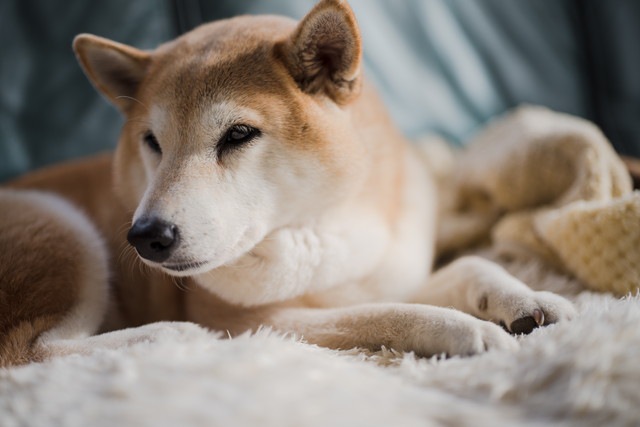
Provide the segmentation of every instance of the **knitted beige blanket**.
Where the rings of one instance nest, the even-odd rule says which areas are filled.
[[[497,119],[472,140],[469,147],[447,162],[441,150],[430,149],[431,163],[437,163],[442,203],[438,247],[441,254],[454,255],[478,246],[489,246],[493,256],[507,262],[515,258],[534,258],[577,279],[589,289],[622,295],[637,291],[640,286],[640,192],[633,192],[631,178],[624,165],[600,130],[588,121],[538,107],[525,106]]]

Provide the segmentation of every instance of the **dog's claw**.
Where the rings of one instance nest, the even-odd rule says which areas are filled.
[[[510,334],[529,334],[536,328],[571,319],[575,316],[576,312],[571,302],[563,297],[547,292],[540,291],[522,293],[509,298],[510,303],[502,305],[498,304],[493,304],[494,312],[489,314],[495,319],[500,319],[500,323]]]
[[[538,326],[542,326],[544,324],[545,318],[544,313],[543,311],[539,309],[535,309],[534,311],[533,309],[533,317]]]

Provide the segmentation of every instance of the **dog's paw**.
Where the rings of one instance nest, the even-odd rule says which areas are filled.
[[[448,349],[444,352],[449,356],[457,355],[462,356],[470,356],[482,353],[491,350],[507,350],[511,351],[516,350],[519,346],[515,339],[498,326],[490,322],[478,320],[477,322],[470,322],[465,324],[461,324],[459,330],[452,334],[448,344]]]
[[[471,356],[493,350],[505,350],[512,351],[518,349],[519,345],[515,338],[510,335],[496,324],[478,319],[463,313],[447,309],[443,310],[447,310],[430,317],[430,329],[415,328],[413,332],[413,337],[410,341],[408,350],[422,356],[429,356],[443,354],[447,356]]]
[[[528,334],[538,327],[572,319],[577,313],[572,303],[563,297],[552,293],[543,291],[537,292],[532,291],[528,292],[518,292],[511,295],[503,295],[494,305],[493,313],[490,314],[491,318],[513,334]]]

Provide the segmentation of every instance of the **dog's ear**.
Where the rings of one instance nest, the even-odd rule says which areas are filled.
[[[115,105],[124,111],[128,109],[136,95],[138,88],[146,73],[150,62],[150,54],[132,47],[103,38],[87,34],[80,34],[73,40],[73,47],[79,62],[88,78],[98,90],[102,93]]]
[[[276,53],[281,59],[301,89],[310,94],[324,93],[340,104],[346,103],[356,95],[360,87],[362,47],[360,34],[354,14],[346,0],[321,0],[301,21],[291,37],[276,46]]]

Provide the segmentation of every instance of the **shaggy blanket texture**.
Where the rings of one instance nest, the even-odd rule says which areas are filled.
[[[160,323],[89,338],[94,345],[90,354],[75,354],[42,363],[0,371],[0,426],[315,426],[514,426],[565,426],[640,425],[640,296],[618,298],[610,294],[587,292],[585,288],[611,291],[621,295],[637,287],[640,268],[640,194],[631,192],[630,180],[620,172],[619,162],[600,133],[583,121],[537,109],[526,109],[493,124],[458,161],[470,163],[465,167],[445,170],[446,161],[434,160],[452,198],[443,208],[450,210],[439,234],[439,250],[456,255],[478,242],[490,243],[480,253],[498,262],[535,289],[554,291],[574,299],[580,315],[572,321],[546,327],[519,338],[521,348],[512,352],[493,351],[473,358],[421,359],[384,349],[375,353],[329,350],[305,344],[303,340],[265,330],[229,339],[189,323]],[[542,160],[533,166],[525,161],[532,156]],[[122,336],[130,344],[114,349]],[[73,341],[56,344],[73,350]],[[571,143],[578,148],[571,153],[563,153]],[[498,149],[477,151],[485,144]],[[553,167],[538,167],[552,161]]]
[[[97,349],[91,354],[70,356],[47,362],[0,372],[0,424],[5,427],[22,426],[323,426],[485,426],[508,425],[539,426],[558,425],[593,426],[636,425],[640,422],[640,369],[637,358],[640,353],[640,300],[631,297],[620,301],[605,295],[583,294],[578,299],[579,317],[570,322],[540,329],[521,339],[521,348],[513,353],[490,352],[478,357],[427,360],[385,351],[367,355],[354,352],[338,352],[314,347],[266,331],[225,340],[192,324],[154,324],[136,331],[146,338],[133,341],[129,348],[115,350]]]

